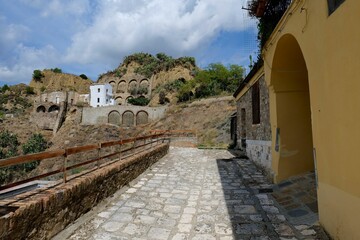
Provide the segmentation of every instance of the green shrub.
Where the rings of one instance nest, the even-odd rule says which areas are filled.
[[[81,77],[81,78],[86,80],[87,79],[89,78],[84,74],[80,74],[79,77]]]
[[[0,158],[7,158],[15,156],[18,154],[18,150],[17,149],[20,144],[19,142],[16,134],[13,134],[7,130],[0,132]]]
[[[5,93],[7,90],[10,90],[10,87],[6,84],[2,86],[4,87],[1,88],[1,92]]]
[[[161,91],[159,94],[159,104],[160,104],[162,105],[167,103],[171,101],[166,97],[166,95],[164,91]]]
[[[44,87],[43,85],[40,89],[41,92],[44,92],[46,89],[45,85]]]
[[[129,104],[140,106],[144,106],[148,105],[148,104],[150,101],[150,99],[142,97],[138,97],[140,98],[134,98],[128,99],[128,103],[131,103]]]
[[[50,70],[53,72],[56,73],[62,73],[62,70],[59,68],[55,68]]]
[[[140,95],[144,94],[148,94],[148,87],[146,86],[140,86],[137,90],[137,94],[141,94]]]
[[[31,95],[35,94],[34,90],[35,89],[29,86],[26,86],[25,90],[26,94]]]
[[[33,134],[24,145],[22,145],[23,154],[37,153],[40,152],[44,151],[48,146],[48,144],[46,140],[44,139],[43,135],[39,133],[40,134]]]
[[[43,72],[42,74],[41,70],[37,70],[39,69],[33,71],[33,79],[36,81],[40,81],[42,77],[43,78],[44,77]]]

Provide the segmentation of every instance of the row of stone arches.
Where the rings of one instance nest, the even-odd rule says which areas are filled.
[[[125,99],[121,96],[117,96],[115,99],[115,101],[116,105],[120,105],[127,104],[129,100],[130,99],[134,98],[133,96],[129,96],[126,98]],[[139,98],[145,98],[145,96],[139,96]]]
[[[46,112],[53,112],[61,110],[59,109],[61,108],[57,105],[51,105],[47,110],[45,106],[41,105],[36,108],[36,112],[40,113],[41,112],[45,113]]]
[[[132,89],[148,89],[150,85],[148,79],[142,79],[142,80],[138,82],[136,79],[133,79],[128,82],[124,81],[126,80],[120,80],[117,84],[117,82],[113,80],[108,83],[112,86],[114,94],[115,93],[126,93],[126,92],[130,93],[134,90]]]
[[[130,127],[136,125],[140,125],[148,123],[148,113],[145,111],[140,111],[136,113],[136,116],[132,111],[128,110],[126,111],[121,115],[118,111],[114,110],[109,113],[108,118],[108,123],[126,127]]]

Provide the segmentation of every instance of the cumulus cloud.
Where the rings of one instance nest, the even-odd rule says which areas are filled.
[[[42,48],[27,47],[21,44],[19,44],[14,51],[14,58],[10,61],[0,61],[0,82],[12,83],[10,84],[21,82],[25,83],[30,81],[32,76],[33,70],[38,69],[43,69],[48,67],[52,65],[59,64],[59,54],[53,46],[49,45]]]
[[[136,51],[140,51],[155,52],[159,51],[166,52],[175,56],[191,53],[205,47],[222,31],[243,31],[254,25],[250,19],[243,14],[240,14],[242,4],[237,0],[225,0],[221,1],[213,0],[146,0],[105,0],[99,2],[98,9],[91,25],[83,31],[79,32],[72,37],[72,44],[68,50],[66,58],[68,61],[77,62],[82,64],[91,63],[95,61],[102,61],[109,64],[116,60],[119,61],[119,56]]]
[[[246,0],[99,0],[13,0],[11,1],[0,1],[0,28],[3,32],[0,36],[0,83],[7,82],[29,82],[33,69],[60,67],[73,73],[81,73],[92,74],[94,78],[99,74],[118,65],[124,56],[139,51],[153,53],[163,52],[175,57],[187,55],[219,61],[214,55],[219,53],[223,59],[239,59],[239,49],[232,51],[233,44],[226,49],[219,45],[214,44],[224,32],[232,32],[237,33],[256,29],[254,21],[249,18],[246,11],[242,11],[241,7],[246,5]],[[201,63],[206,63],[205,59],[197,59]],[[222,55],[223,48],[227,53]]]
[[[69,0],[21,0],[21,2],[27,5],[40,10],[40,15],[43,17],[71,15],[80,15],[85,13],[90,10],[89,9],[90,5],[89,0],[75,0],[77,1]]]

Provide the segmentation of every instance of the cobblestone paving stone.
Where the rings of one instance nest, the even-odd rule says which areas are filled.
[[[270,193],[266,192],[271,186],[261,172],[248,160],[235,158],[226,150],[201,150],[193,148],[177,148],[171,147],[169,154],[140,176],[131,185],[126,191],[111,198],[106,207],[93,211],[91,216],[77,221],[81,223],[71,230],[66,230],[56,237],[64,239],[123,239],[184,240],[188,239],[197,240],[219,240],[242,239],[248,240],[273,239],[327,239],[320,227],[313,227],[305,225],[293,225],[288,222],[282,212],[276,206]]]

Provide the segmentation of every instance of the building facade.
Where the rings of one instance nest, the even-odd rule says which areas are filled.
[[[360,127],[359,123],[360,117],[360,80],[355,70],[360,68],[360,30],[356,25],[360,20],[360,1],[354,0],[323,0],[319,1],[299,0],[294,0],[280,21],[265,45],[262,52],[264,63],[265,80],[269,90],[270,119],[272,139],[271,151],[272,157],[272,169],[274,173],[274,181],[278,182],[289,177],[311,170],[316,171],[319,215],[320,222],[334,239],[360,239],[360,234],[358,217],[360,213],[360,175],[359,146]]]
[[[113,98],[111,97],[113,96],[112,91],[112,86],[109,84],[97,84],[90,86],[90,105],[91,107],[95,107],[110,106],[115,104],[115,102]]]
[[[237,122],[236,126],[237,147],[246,151],[247,156],[258,165],[260,165],[270,176],[273,175],[271,167],[271,132],[269,110],[269,94],[264,75],[264,69],[260,63],[258,66],[255,66],[236,91],[234,95],[237,103],[237,114],[236,118]]]

